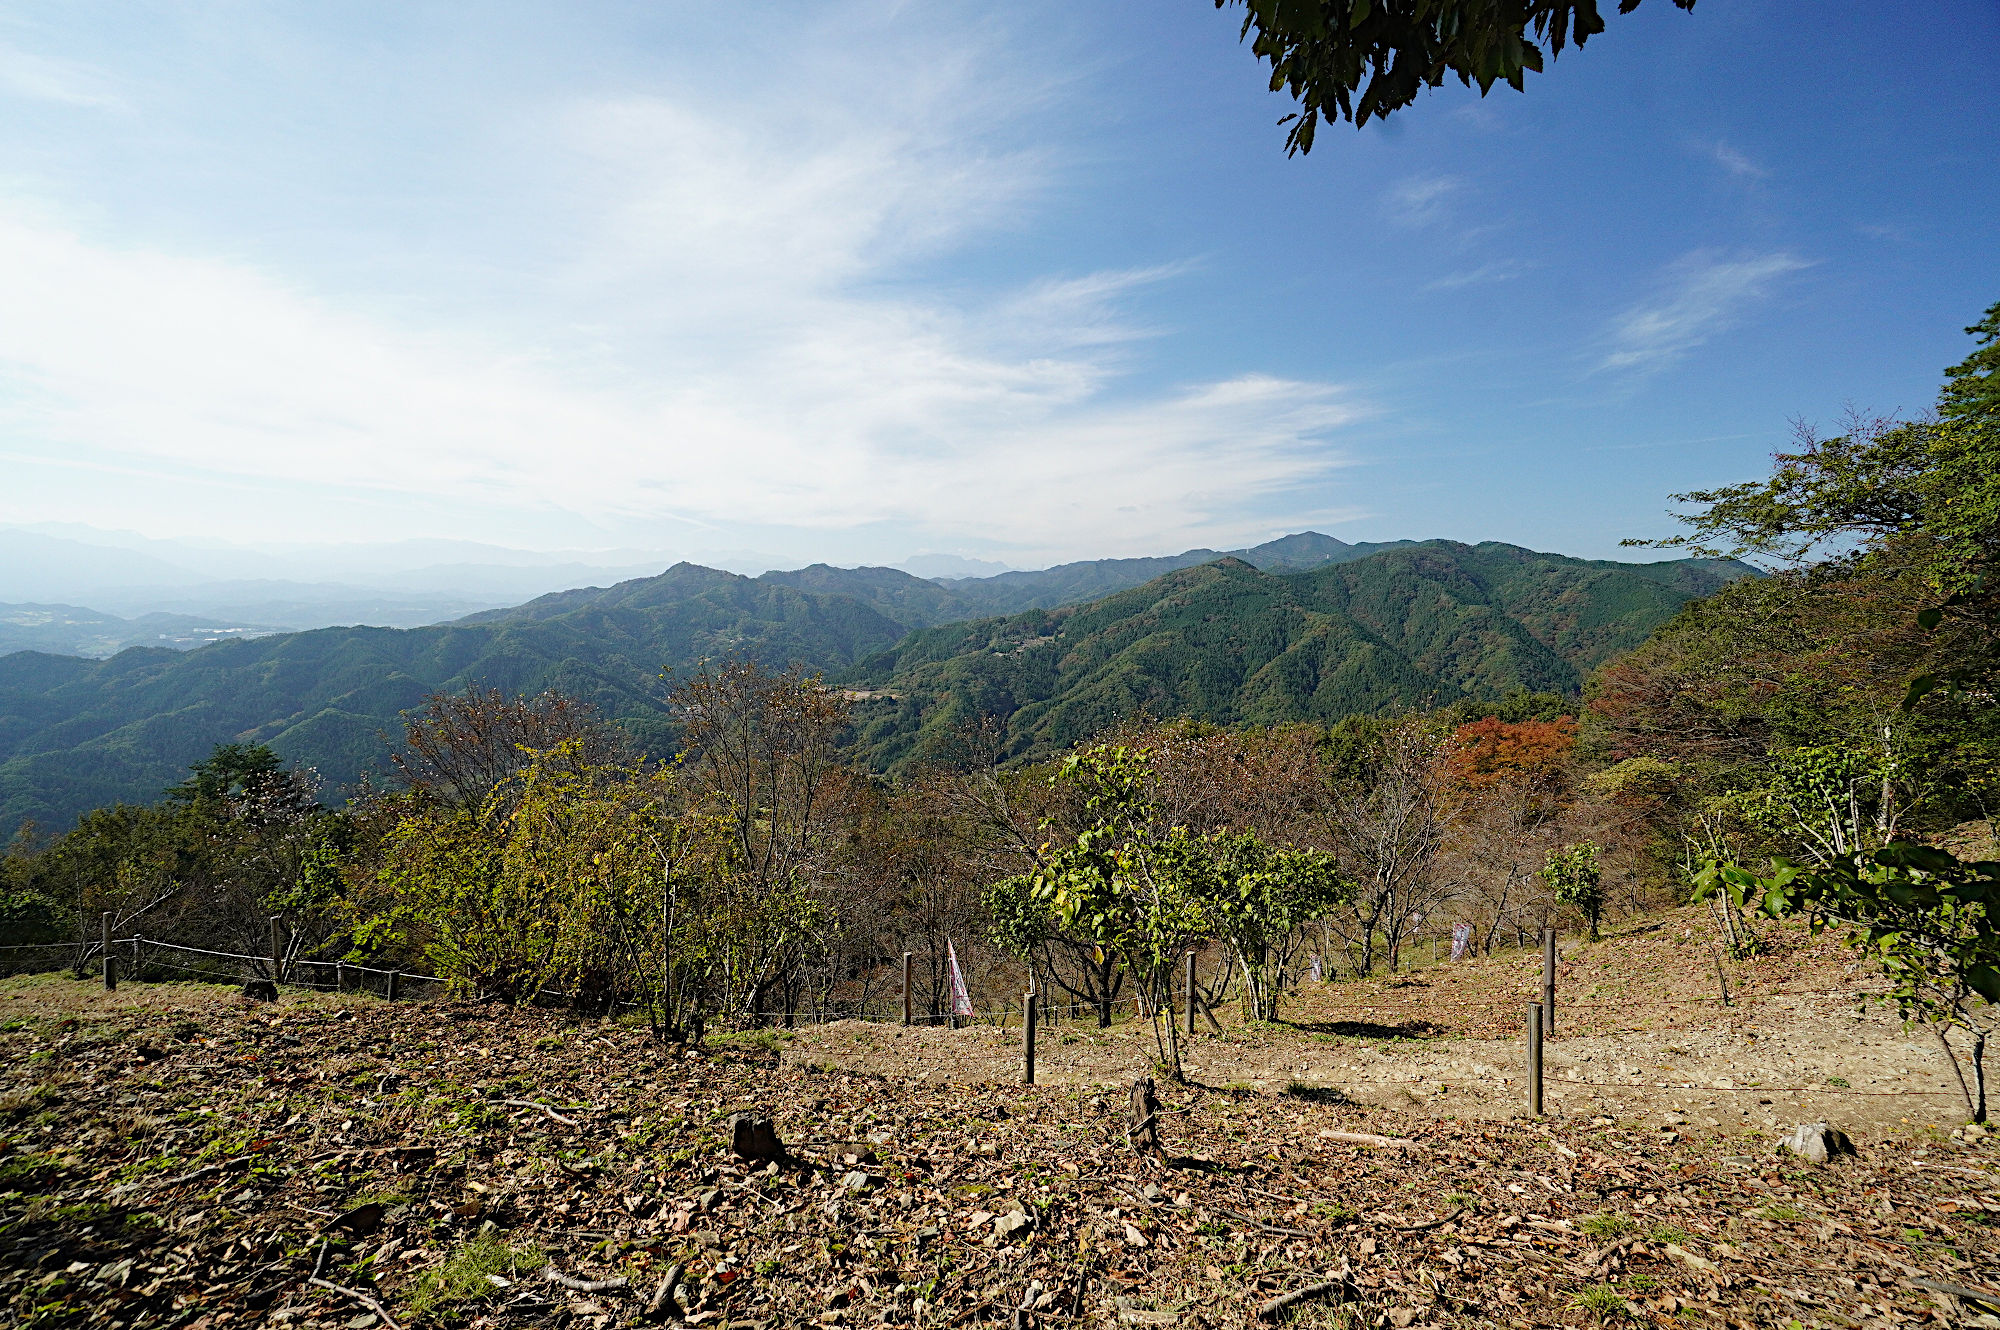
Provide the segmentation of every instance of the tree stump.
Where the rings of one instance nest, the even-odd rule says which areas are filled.
[[[773,1121],[769,1118],[758,1117],[748,1112],[736,1112],[729,1120],[732,1153],[738,1158],[749,1162],[766,1163],[782,1159],[785,1153],[783,1144],[776,1134]]]
[[[1141,1076],[1134,1081],[1129,1094],[1127,1139],[1130,1146],[1140,1153],[1159,1157],[1162,1153],[1158,1130],[1158,1117],[1160,1106],[1155,1091],[1155,1085],[1151,1077]]]

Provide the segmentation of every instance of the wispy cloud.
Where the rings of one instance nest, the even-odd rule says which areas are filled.
[[[1750,307],[1767,298],[1774,286],[1784,277],[1811,265],[1788,251],[1741,257],[1725,257],[1713,251],[1695,251],[1674,262],[1665,273],[1654,296],[1632,307],[1613,321],[1609,337],[1610,348],[1598,363],[1601,370],[1649,370],[1664,367],[1741,321]]]
[[[1410,226],[1428,226],[1446,220],[1453,202],[1467,188],[1461,178],[1448,175],[1427,174],[1409,177],[1391,186],[1384,196],[1384,208],[1393,221]]]
[[[1060,180],[1061,164],[978,132],[995,107],[966,100],[965,86],[1008,98],[1003,79],[875,80],[875,93],[775,78],[747,103],[693,91],[576,100],[554,117],[525,168],[548,222],[547,261],[506,275],[504,318],[432,304],[424,315],[343,295],[261,263],[95,234],[44,209],[0,207],[0,431],[45,453],[216,479],[217,494],[246,479],[295,494],[292,521],[324,521],[311,497],[331,486],[452,504],[473,515],[558,510],[609,531],[757,528],[826,533],[893,525],[924,544],[977,546],[1021,559],[1169,549],[1226,538],[1345,464],[1334,438],[1367,407],[1341,386],[1247,373],[1141,391],[1129,376],[1137,348],[1158,331],[1132,312],[1137,297],[1180,274],[1180,264],[1033,276],[954,289],[903,280],[909,271],[1019,217]]]
[[[1760,180],[1769,177],[1770,171],[1725,142],[1719,141],[1709,146],[1709,154],[1715,162],[1730,174],[1741,179]]]
[[[1486,263],[1474,268],[1443,275],[1425,284],[1425,291],[1447,291],[1514,280],[1531,270],[1535,265],[1523,260],[1507,259]]]
[[[123,109],[126,104],[108,73],[91,65],[43,56],[6,45],[0,45],[0,94],[53,104],[104,109]]]

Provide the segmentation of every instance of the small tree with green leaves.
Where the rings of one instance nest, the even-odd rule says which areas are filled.
[[[1278,1018],[1279,979],[1303,925],[1319,919],[1351,896],[1351,887],[1339,873],[1330,854],[1269,844],[1251,833],[1221,832],[1200,839],[1198,856],[1190,861],[1195,889],[1218,934],[1230,943],[1245,981],[1245,1014],[1251,1020],[1274,1021]]]
[[[1085,813],[1086,827],[1071,840],[1044,843],[1027,881],[1032,894],[1050,907],[1063,930],[1118,958],[1135,981],[1149,1012],[1161,1063],[1176,1080],[1182,1077],[1178,1037],[1171,1004],[1174,963],[1192,946],[1214,931],[1200,887],[1211,868],[1198,839],[1180,826],[1164,827],[1148,790],[1147,754],[1120,746],[1097,746],[1067,757],[1050,779],[1073,785]]]
[[[1777,755],[1760,786],[1742,798],[1743,813],[1751,824],[1800,848],[1815,864],[1829,864],[1894,840],[1900,805],[1895,784],[1896,763],[1886,748],[1878,754],[1843,746],[1802,746]]]
[[[989,884],[981,898],[988,917],[988,936],[996,947],[1022,959],[1077,1000],[1095,1010],[1099,1028],[1109,1028],[1114,1005],[1128,978],[1119,954],[1065,928],[1055,904],[1036,890],[1033,875],[1018,875]]]
[[[1587,920],[1592,941],[1597,940],[1604,901],[1601,880],[1600,849],[1594,841],[1586,840],[1549,851],[1539,874],[1558,902],[1576,910]]]
[[[1908,842],[1893,842],[1871,852],[1852,851],[1815,866],[1802,866],[1783,858],[1773,859],[1771,871],[1761,874],[1732,863],[1710,863],[1700,877],[1698,893],[1724,892],[1738,908],[1755,908],[1774,918],[1806,913],[1815,932],[1834,923],[1847,927],[1849,942],[1872,958],[1892,984],[1890,992],[1906,1022],[1930,1026],[1958,1076],[1971,1119],[1982,1123],[1987,1117],[1983,1058],[1994,1002],[2000,1002],[2000,861],[1963,862],[1946,851]],[[1973,1085],[1967,1086],[1947,1036],[1955,1026],[1970,1038]]]

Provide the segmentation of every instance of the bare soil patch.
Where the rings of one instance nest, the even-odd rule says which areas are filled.
[[[1545,1110],[1556,1117],[1599,1118],[1698,1133],[1775,1135],[1793,1123],[1825,1119],[1871,1139],[1964,1121],[1960,1083],[1933,1036],[1910,1029],[1876,998],[1870,977],[1840,941],[1774,929],[1765,955],[1725,965],[1733,1005],[1721,1005],[1714,954],[1702,942],[1705,920],[1685,909],[1596,943],[1565,937],[1560,948],[1557,1028],[1545,1047]],[[1247,1027],[1227,1012],[1219,1039],[1204,1024],[1184,1052],[1184,1070],[1197,1083],[1275,1093],[1293,1086],[1421,1116],[1496,1119],[1522,1116],[1525,1105],[1524,1013],[1540,990],[1541,953],[1532,949],[1357,982],[1305,984],[1287,1004],[1281,1024]],[[947,1082],[1012,1081],[1020,1078],[1019,1017],[1008,1030],[986,1025],[958,1030],[846,1022],[802,1030],[784,1046],[787,1062]],[[1076,1023],[1045,1029],[1038,1042],[1037,1076],[1050,1084],[1113,1085],[1151,1071],[1159,1054],[1148,1022],[1123,1020],[1107,1031]]]

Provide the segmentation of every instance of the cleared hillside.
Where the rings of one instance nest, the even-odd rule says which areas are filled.
[[[1934,1289],[1988,1284],[1996,1258],[1995,1151],[1910,1124],[1856,1134],[1860,1158],[1815,1169],[1737,1137],[1576,1112],[1529,1122],[1360,1105],[1310,1084],[1268,1094],[1211,1080],[1161,1085],[1163,1159],[1127,1145],[1122,1085],[1012,1084],[1016,1071],[938,1079],[913,1066],[885,1072],[851,1065],[947,1042],[966,1052],[991,1040],[992,1027],[938,1033],[850,1023],[814,1031],[851,1054],[779,1057],[777,1031],[676,1051],[631,1028],[530,1009],[296,993],[259,1005],[207,984],[123,984],[117,993],[52,975],[0,982],[0,1234],[0,1305],[16,1324],[378,1325],[377,1306],[400,1326],[1008,1324],[1083,1324],[1219,1330],[1254,1325],[1979,1324]],[[724,1118],[739,1107],[770,1115],[791,1156],[769,1167],[731,1157]],[[1287,1037],[1293,1055],[1402,1056],[1408,1046],[1301,1033]],[[1303,1290],[1291,1310],[1258,1316],[1270,1301]]]

